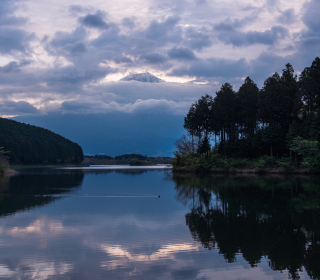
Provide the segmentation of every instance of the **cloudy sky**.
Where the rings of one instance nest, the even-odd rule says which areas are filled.
[[[141,137],[149,136],[151,141],[154,134],[167,134],[166,147],[154,147],[147,153],[161,154],[160,148],[166,149],[165,154],[172,153],[172,139],[182,132],[181,127],[168,130],[170,115],[178,124],[183,124],[183,118],[191,104],[201,96],[208,93],[213,95],[224,82],[231,82],[236,90],[248,75],[261,87],[265,79],[276,71],[280,72],[289,61],[298,74],[320,54],[320,19],[318,15],[320,4],[318,0],[175,0],[94,0],[90,1],[78,0],[0,0],[0,115],[43,126],[79,142],[87,153],[103,152],[112,154],[111,139],[118,131],[110,129],[110,122],[122,126],[121,132],[128,129],[125,124],[130,120],[136,120],[129,128],[139,130]],[[108,130],[109,138],[108,147],[91,148],[95,142],[107,139],[89,138],[88,133],[72,134],[69,130],[76,125],[82,131],[97,128],[95,132]],[[158,84],[118,81],[127,74],[149,72],[167,82]],[[145,119],[161,122],[154,130],[143,130]],[[145,152],[140,148],[134,149],[127,145],[123,152]],[[105,121],[96,127],[97,119]],[[87,126],[83,126],[83,119],[87,120]],[[121,137],[128,138],[128,134]],[[142,115],[142,120],[137,120]]]

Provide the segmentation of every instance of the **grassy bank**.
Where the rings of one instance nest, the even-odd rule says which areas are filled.
[[[258,159],[251,160],[240,158],[236,159],[232,158],[224,158],[218,154],[214,153],[210,153],[207,157],[204,156],[198,157],[190,155],[182,157],[178,155],[174,158],[172,165],[172,171],[175,173],[257,173],[280,174],[316,174],[320,173],[319,168],[312,168],[302,164],[297,165],[296,162],[288,157],[283,157],[278,159],[275,157],[267,156],[263,156]]]

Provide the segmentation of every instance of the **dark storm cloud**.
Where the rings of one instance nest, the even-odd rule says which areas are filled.
[[[158,53],[151,53],[149,54],[142,55],[139,57],[147,63],[152,64],[157,64],[166,62],[167,59],[165,57]]]
[[[117,51],[117,53],[126,47],[126,36],[122,35],[120,35],[120,29],[116,24],[112,24],[109,29],[101,33],[97,38],[90,42],[91,45],[98,49],[103,49],[108,48],[106,49]]]
[[[13,61],[4,66],[0,67],[0,73],[5,74],[12,73],[16,73],[21,71],[21,68],[30,64],[30,61],[28,61],[24,60],[19,63],[15,61]]]
[[[122,63],[133,63],[133,62],[130,58],[123,56],[119,56],[115,58],[114,61],[115,62],[119,64]]]
[[[75,112],[82,113],[86,111],[92,111],[92,109],[94,109],[92,105],[87,103],[76,101],[66,101],[61,104],[61,109],[64,111]]]
[[[177,27],[177,23],[180,21],[180,17],[168,17],[166,20],[161,22],[157,21],[152,21],[151,23],[143,33],[145,33],[141,35],[143,35],[148,39],[163,43],[173,42],[177,43],[177,42],[181,41],[182,32],[181,28]]]
[[[214,58],[200,58],[199,52],[217,42],[217,38],[226,44],[243,47],[255,44],[274,45],[278,40],[287,36],[288,30],[279,26],[260,32],[254,31],[244,32],[239,29],[251,23],[256,19],[257,11],[252,12],[250,16],[232,20],[227,20],[213,27],[207,24],[189,27],[177,16],[167,17],[161,20],[153,20],[147,25],[136,25],[135,18],[125,18],[118,23],[106,21],[104,12],[90,10],[77,6],[70,6],[68,10],[78,17],[78,27],[69,32],[57,32],[52,36],[46,36],[41,42],[52,57],[57,58],[53,65],[40,72],[30,67],[25,71],[23,62],[12,62],[0,68],[0,84],[10,84],[17,88],[10,93],[22,92],[19,86],[30,85],[24,88],[23,92],[35,97],[41,92],[53,92],[64,97],[68,96],[68,100],[88,97],[88,101],[101,98],[104,93],[114,93],[115,97],[100,108],[100,111],[109,106],[115,105],[115,110],[129,111],[122,106],[131,102],[132,110],[143,111],[145,107],[151,108],[154,104],[167,106],[173,110],[177,105],[173,103],[166,103],[160,99],[171,100],[173,95],[177,96],[175,102],[191,102],[210,90],[199,87],[196,83],[207,82],[212,85],[210,89],[212,94],[217,84],[222,82],[241,83],[241,77],[252,76],[256,82],[262,81],[278,69],[275,65],[279,65],[280,70],[290,61],[293,65],[297,58],[291,57],[281,60],[282,57],[268,53],[264,53],[255,60],[250,61],[240,57],[236,60],[228,59],[220,59],[217,52]],[[102,86],[94,83],[105,78],[108,74],[120,71],[131,71],[126,67],[146,68],[159,70],[165,70],[173,76],[183,76],[196,77],[192,91],[188,91],[187,97],[177,95],[181,91],[185,93],[187,89],[180,84],[165,87],[151,88],[146,85],[142,87],[137,86],[137,82],[132,84],[114,83],[118,86],[103,83]],[[313,1],[305,6],[305,14],[303,18],[308,29],[297,46],[302,51],[303,47],[314,50],[309,56],[315,57],[314,52],[320,45],[317,26],[317,19],[309,20],[313,15],[313,10],[317,8],[317,3]],[[0,51],[27,53],[29,49],[29,34],[19,29],[10,27],[10,30],[16,30],[21,39],[15,39],[15,31],[8,46],[4,44],[0,45]],[[286,10],[278,21],[290,23],[294,14],[294,10]],[[89,112],[91,107],[93,111],[97,103],[88,103],[86,108],[76,110]],[[71,111],[71,104],[65,102],[62,109]],[[89,28],[94,28],[97,35],[93,40],[89,35],[93,32]],[[108,66],[111,61],[116,63],[116,69],[103,66]],[[135,103],[138,99],[153,101]],[[70,66],[62,66],[65,61]],[[111,101],[119,102],[112,105]],[[193,2],[194,7],[198,4]]]
[[[198,60],[193,62],[187,67],[182,67],[174,69],[169,75],[176,76],[184,76],[186,75],[191,77],[195,76],[196,77],[222,77],[226,78],[241,77],[245,75],[249,72],[250,68],[249,64],[247,63],[245,59],[234,60],[224,59],[215,59],[212,58],[204,60]]]
[[[99,85],[96,86],[95,90],[97,94],[94,99],[97,100],[99,96],[104,96],[103,92],[104,93],[114,93],[112,94],[106,94],[106,98],[102,98],[107,102],[116,101],[123,104],[132,103],[139,99],[143,100],[152,99],[160,99],[171,100],[177,102],[189,102],[190,104],[199,98],[203,95],[208,94],[212,94],[219,87],[214,87],[210,85],[195,85],[175,83],[145,83],[134,81],[122,81],[120,82],[111,82]]]
[[[305,5],[304,10],[305,8],[305,13],[302,19],[306,26],[307,26],[308,30],[306,35],[315,35],[319,36],[320,32],[320,19],[319,14],[320,6],[320,2],[316,0],[312,0],[314,1],[307,2]]]
[[[78,27],[73,31],[69,33],[70,32],[62,32],[60,31],[55,33],[54,38],[50,41],[50,45],[55,48],[63,47],[64,46],[68,44],[74,44],[78,42],[86,39],[87,33],[84,27]]]
[[[302,17],[303,22],[307,28],[299,34],[299,39],[296,43],[297,53],[291,56],[290,57],[291,61],[295,61],[298,66],[300,71],[302,71],[304,67],[310,66],[315,57],[319,56],[320,42],[320,19],[318,13],[320,6],[320,2],[316,0],[311,0],[313,1],[306,2],[302,10],[304,13]]]
[[[5,101],[1,103],[0,104],[0,110],[2,114],[13,115],[35,114],[39,113],[38,109],[34,107],[34,106],[27,102],[23,101],[13,102],[15,101]]]
[[[190,106],[190,102],[178,102],[170,100],[162,99],[149,99],[143,100],[138,98],[135,102],[123,104],[115,101],[105,102],[101,100],[92,101],[66,101],[61,104],[60,111],[64,113],[87,114],[96,113],[94,114],[102,113],[115,112],[130,113],[128,114],[135,113],[144,114],[148,113],[159,114],[164,114],[184,115],[187,111]]]
[[[247,46],[255,44],[273,45],[280,39],[282,39],[288,36],[288,31],[286,28],[279,26],[273,26],[270,30],[266,30],[262,32],[256,31],[242,32],[237,30],[232,24],[226,23],[220,23],[214,27],[214,30],[218,32],[217,36],[218,36],[219,40],[227,44],[231,44],[237,47],[243,46]]]
[[[136,25],[134,19],[135,18],[125,18],[123,19],[122,20],[122,25],[127,28],[132,29],[134,29]]]
[[[173,59],[184,60],[195,60],[196,58],[196,57],[192,50],[188,48],[181,47],[177,48],[178,47],[172,47],[168,52],[168,56]]]
[[[12,14],[16,9],[16,5],[15,5],[17,1],[11,0],[1,0],[0,3],[0,26],[4,26],[21,25],[27,22],[27,21],[25,18],[13,16]]]
[[[18,1],[8,0],[2,0],[0,3],[0,54],[7,54],[11,55],[15,53],[26,54],[30,52],[29,43],[35,36],[23,30],[18,28],[20,26],[26,23],[28,21],[24,18],[14,16],[13,13],[17,10],[16,3]]]
[[[46,73],[46,80],[49,86],[55,86],[61,84],[82,85],[89,82],[97,81],[106,76],[107,74],[112,72],[111,68],[103,67],[84,67],[83,69],[73,66],[68,66],[66,67],[58,67],[51,70]]]
[[[266,52],[263,52],[255,59],[250,62],[251,66],[251,72],[247,74],[249,75],[250,73],[250,76],[257,84],[260,88],[262,87],[265,80],[276,72],[281,73],[287,63],[293,63],[292,59],[284,57],[279,56],[275,54]]]
[[[281,23],[286,24],[290,24],[294,22],[297,18],[297,14],[296,16],[295,13],[294,9],[288,9],[284,11],[280,17],[278,17],[278,21]]]
[[[28,21],[25,18],[12,16],[5,16],[1,18],[0,19],[0,26],[15,26],[24,24]]]
[[[77,15],[81,13],[88,12],[88,9],[82,6],[78,5],[70,5],[69,8],[69,12],[74,15]]]
[[[65,50],[66,50],[72,55],[77,55],[75,54],[83,53],[87,51],[87,49],[84,43],[78,42],[74,44],[69,44],[65,46]]]
[[[182,40],[182,30],[177,25],[180,19],[176,17],[169,17],[162,21],[153,21],[144,29],[133,31],[126,35],[121,32],[121,26],[126,25],[131,30],[134,26],[133,19],[124,18],[121,25],[111,22],[108,23],[108,28],[103,30],[94,40],[88,38],[88,33],[84,24],[84,18],[82,16],[77,20],[83,25],[70,32],[56,32],[52,39],[46,38],[43,40],[47,47],[47,51],[53,55],[64,56],[82,69],[86,64],[86,67],[95,66],[102,62],[109,61],[113,61],[119,64],[123,63],[126,64],[135,62],[137,67],[146,64],[151,64],[156,65],[162,69],[168,69],[169,64],[165,64],[168,60],[162,49],[166,45],[178,42]],[[175,52],[181,51],[180,60],[184,56],[192,59],[194,56],[191,50],[182,48]],[[102,12],[98,11],[95,15],[101,17]]]
[[[27,54],[28,51],[30,51],[29,46],[29,42],[34,39],[34,35],[28,33],[23,30],[14,28],[2,28],[4,27],[0,28],[0,53],[5,54],[13,54],[16,52]]]
[[[212,40],[209,35],[197,30],[194,28],[187,28],[185,32],[185,41],[184,43],[189,47],[194,50],[196,50],[200,51],[204,48],[209,47],[213,44]]]
[[[82,54],[87,51],[87,33],[84,27],[79,27],[74,30],[70,32],[56,32],[52,40],[50,42],[46,36],[43,40],[47,50],[51,55],[61,55],[70,58],[72,61],[72,56],[77,56]]]
[[[198,5],[202,5],[207,3],[207,1],[205,0],[196,0],[196,4]]]
[[[84,26],[93,28],[102,29],[107,29],[109,28],[109,24],[104,21],[104,15],[101,11],[97,11],[96,14],[88,14],[84,17],[81,17],[78,19],[80,23],[82,23]]]

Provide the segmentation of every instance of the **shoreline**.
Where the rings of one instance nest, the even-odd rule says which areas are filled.
[[[263,170],[259,170],[255,168],[245,167],[247,168],[235,168],[223,169],[201,170],[201,171],[194,169],[179,167],[173,167],[172,169],[172,173],[181,174],[185,173],[186,174],[188,173],[193,174],[191,173],[198,174],[251,174],[255,175],[262,174],[286,174],[291,175],[289,174],[296,175],[320,175],[320,171],[314,172],[310,171],[308,168],[288,169],[286,169],[282,167],[268,167]]]

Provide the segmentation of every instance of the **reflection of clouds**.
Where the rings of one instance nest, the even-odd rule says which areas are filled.
[[[130,215],[120,218],[101,216],[81,215],[81,224],[75,227],[66,227],[66,221],[59,221],[59,217],[45,221],[44,217],[33,219],[26,226],[14,227],[3,227],[3,233],[8,233],[10,237],[3,241],[7,246],[1,248],[0,269],[0,277],[6,277],[12,279],[67,279],[73,275],[85,275],[82,279],[128,279],[169,279],[214,279],[237,279],[287,279],[287,274],[271,271],[267,261],[264,257],[258,267],[251,269],[239,254],[238,263],[227,264],[217,250],[205,251],[201,245],[193,242],[189,232],[176,230],[181,228],[186,229],[183,213],[178,214],[172,214],[171,218],[166,220],[161,230],[160,223],[153,223],[144,216],[136,217]],[[79,218],[68,214],[68,221],[74,221]],[[128,225],[132,225],[129,237],[122,234],[128,231]],[[47,243],[45,247],[39,246],[44,239]],[[10,238],[13,243],[8,246]],[[37,242],[32,242],[33,236]],[[177,220],[180,215],[180,222]]]
[[[7,266],[3,265],[0,265],[0,275],[1,279],[3,277],[9,277],[13,275],[14,273],[14,272],[10,270]]]
[[[17,269],[16,271],[12,271],[8,270],[6,274],[3,275],[6,276],[11,276],[16,278],[17,279],[48,279],[52,277],[50,276],[59,276],[63,275],[67,273],[73,269],[73,265],[61,262],[57,263],[51,262],[39,262],[36,260],[31,260],[27,263],[21,263]],[[22,273],[23,277],[24,278],[20,278],[20,273]]]
[[[128,251],[130,250],[125,249],[120,245],[98,244],[94,246],[112,256],[117,258],[121,258],[121,260],[117,259],[111,261],[107,261],[100,263],[103,268],[107,267],[109,269],[113,269],[122,266],[124,262],[130,261],[131,262],[150,262],[157,261],[165,259],[174,259],[174,254],[181,252],[185,252],[198,251],[198,247],[194,244],[190,243],[183,243],[179,244],[172,244],[164,245],[159,249],[151,254],[133,254]]]
[[[210,269],[204,269],[200,270],[198,276],[197,274],[197,279],[212,279],[213,274],[215,280],[221,279],[222,280],[226,279],[233,280],[258,279],[262,280],[267,279],[276,279],[278,280],[283,279],[287,279],[287,273],[278,274],[273,271],[270,272],[268,268],[266,273],[266,267],[257,267],[253,269],[249,266],[233,265],[231,269],[220,268]],[[310,279],[302,277],[301,279]]]
[[[61,222],[57,221],[53,221],[42,219],[38,219],[31,223],[29,226],[25,227],[12,227],[14,228],[8,230],[8,235],[18,237],[27,235],[32,234],[42,235],[66,233],[67,232],[74,232],[74,229],[70,227],[64,227]]]
[[[62,275],[72,270],[73,266],[69,264],[63,263],[59,263],[57,264],[53,262],[39,262],[29,266],[30,268],[30,274],[31,279],[47,279],[51,276],[55,276]]]

